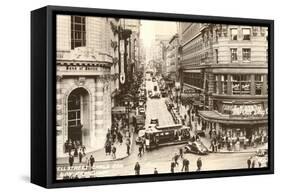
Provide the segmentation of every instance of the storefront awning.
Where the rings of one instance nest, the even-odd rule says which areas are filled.
[[[199,115],[203,120],[211,122],[227,124],[246,124],[250,125],[255,124],[264,124],[268,123],[268,117],[266,116],[233,116],[221,114],[215,111],[198,111]]]

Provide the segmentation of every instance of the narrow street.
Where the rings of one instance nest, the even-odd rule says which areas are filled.
[[[170,173],[170,166],[172,159],[175,154],[179,152],[179,148],[184,147],[184,145],[181,145],[164,147],[144,153],[145,154],[141,157],[138,156],[138,146],[133,142],[133,147],[131,155],[127,158],[120,161],[108,162],[101,164],[96,164],[96,176],[117,176],[134,175],[134,167],[136,162],[139,162],[141,167],[141,174],[152,174],[156,167],[159,173]],[[189,167],[190,171],[196,171],[197,168],[196,163],[198,157],[201,157],[203,164],[202,170],[205,171],[215,170],[236,169],[247,168],[247,159],[254,154],[250,153],[211,153],[207,155],[201,156],[193,154],[187,153],[189,154],[184,154],[184,158],[188,159],[191,162]],[[166,125],[173,125],[174,123],[171,115],[167,109],[165,103],[165,98],[160,98],[153,99],[148,98],[147,102],[146,117],[146,127],[150,122],[150,118],[159,118],[159,126]],[[175,168],[175,172],[181,172],[182,165],[182,161],[183,160],[179,159],[179,165]],[[146,84],[148,88],[151,86],[152,82],[147,82]]]
[[[167,109],[165,103],[165,99],[167,98],[162,98],[162,96],[159,100],[158,98],[154,99],[148,98],[147,100],[146,119],[146,126],[147,126],[152,118],[158,118],[159,120],[159,124],[160,126],[165,125],[170,125],[174,124],[173,119],[171,115]],[[147,86],[148,89],[152,83],[149,81],[147,81],[146,84]]]

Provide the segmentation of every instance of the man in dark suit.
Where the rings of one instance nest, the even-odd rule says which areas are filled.
[[[69,154],[69,163],[70,167],[72,167],[74,162],[74,158],[72,154]]]
[[[201,171],[202,165],[202,161],[200,157],[199,157],[197,161],[197,171]]]
[[[251,161],[252,157],[249,157],[247,160],[248,169],[249,168],[251,168],[251,164],[252,162]]]

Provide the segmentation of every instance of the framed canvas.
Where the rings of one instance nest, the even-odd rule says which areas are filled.
[[[31,182],[48,188],[141,182],[267,174],[274,173],[274,128],[273,124],[274,114],[273,72],[274,46],[274,21],[268,20],[160,13],[83,8],[48,6],[31,12]]]

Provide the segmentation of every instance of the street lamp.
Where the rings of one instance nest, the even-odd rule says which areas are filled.
[[[180,94],[179,93],[180,89],[181,85],[180,87],[180,82],[175,82],[176,93],[177,99],[177,108],[179,112],[179,102]]]
[[[129,100],[125,100],[124,102],[126,110],[127,116],[128,117],[127,121],[128,131],[130,129],[129,124],[129,116],[130,108],[130,104]]]

